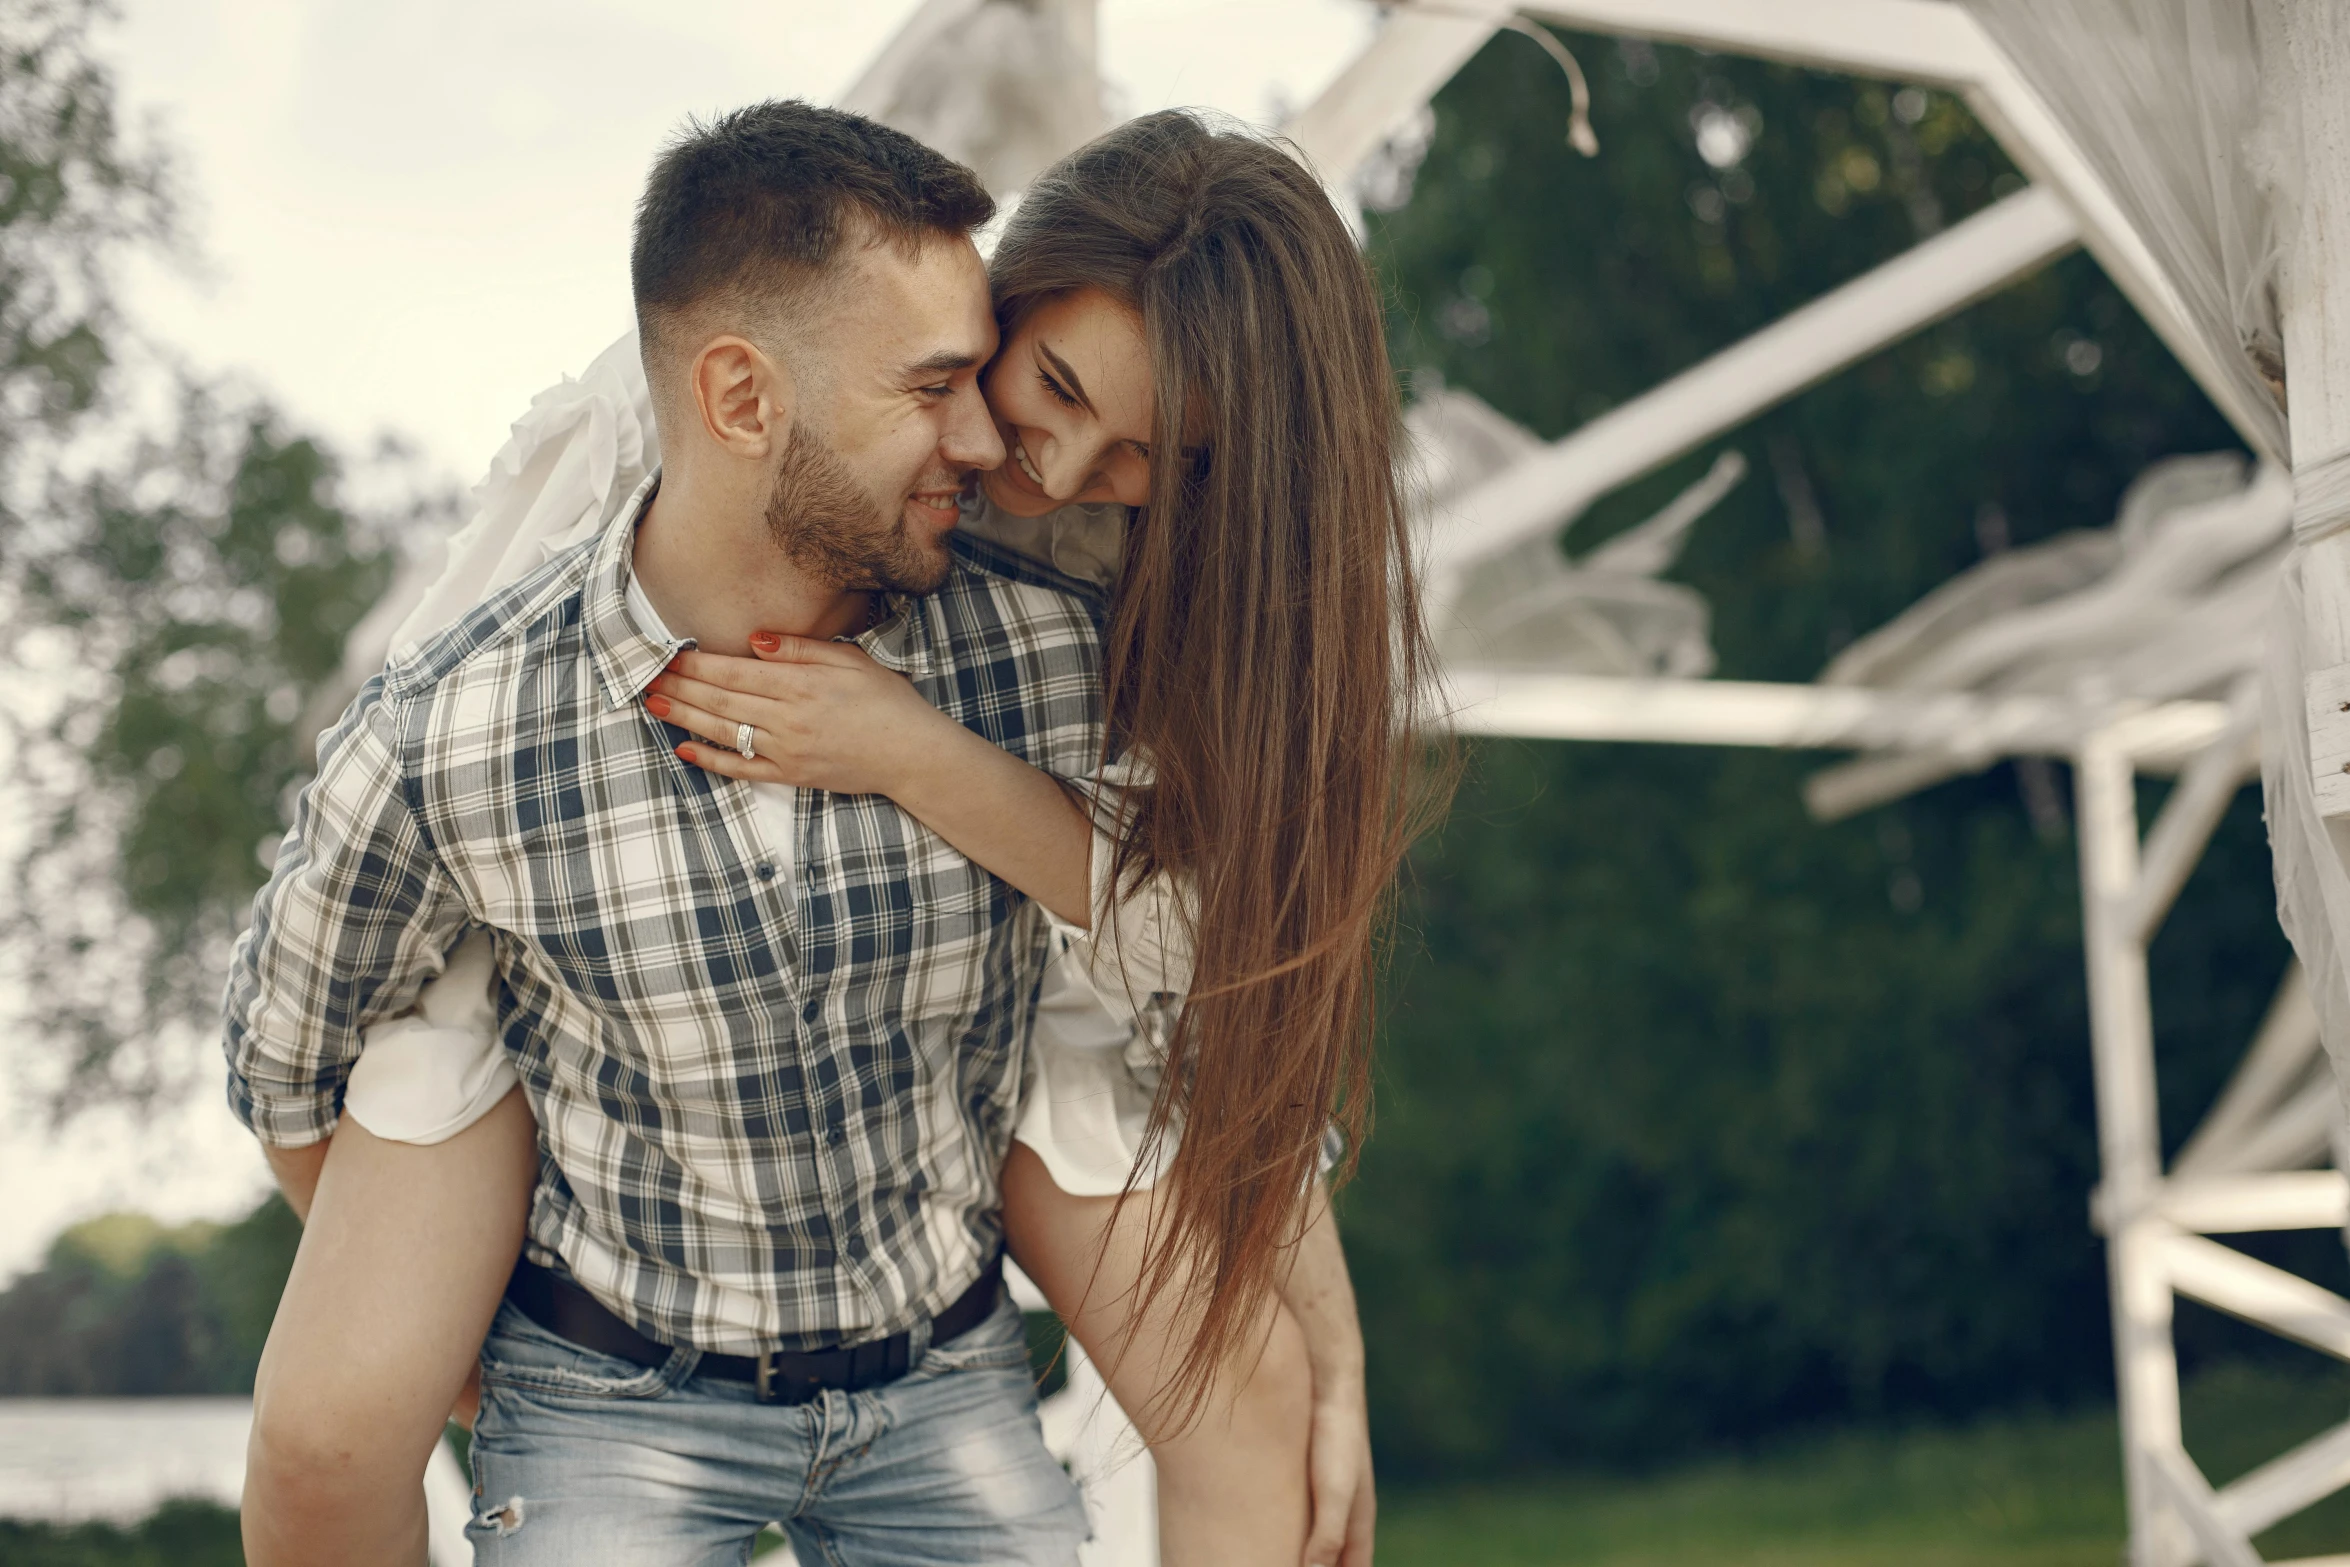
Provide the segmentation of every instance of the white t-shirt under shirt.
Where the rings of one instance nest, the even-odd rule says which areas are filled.
[[[1115,847],[1105,825],[1096,829],[1091,871],[1094,924],[1086,930],[1049,915],[1058,945],[1043,977],[1027,1051],[1016,1137],[1036,1151],[1061,1189],[1077,1195],[1109,1195],[1125,1189],[1136,1169],[1169,1029],[1189,977],[1189,943],[1169,888],[1157,883],[1123,899],[1108,874]],[[459,944],[443,974],[425,988],[412,1012],[370,1027],[348,1085],[345,1108],[380,1138],[426,1144],[448,1139],[487,1113],[517,1082],[510,1056],[498,1039],[494,949],[488,932],[476,931]],[[1081,577],[1098,581],[1114,572],[1124,515],[1109,508],[1069,508],[1042,520],[1009,519],[977,502],[967,506],[963,526]],[[788,877],[797,851],[796,787],[772,783],[747,784],[768,855]],[[655,608],[632,577],[628,592],[629,611],[649,638],[673,641]],[[1090,783],[1097,800],[1146,780],[1141,768],[1119,763]],[[1136,1184],[1152,1185],[1175,1150],[1172,1136],[1156,1148]]]

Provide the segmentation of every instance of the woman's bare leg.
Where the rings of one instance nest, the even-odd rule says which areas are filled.
[[[1303,1336],[1295,1318],[1277,1301],[1268,1303],[1265,1320],[1232,1349],[1196,1420],[1188,1422],[1162,1396],[1191,1337],[1189,1320],[1168,1301],[1143,1314],[1136,1310],[1154,1192],[1137,1192],[1120,1211],[1116,1198],[1074,1197],[1060,1190],[1033,1151],[1015,1142],[1002,1178],[1009,1249],[1105,1376],[1111,1390],[1149,1444],[1157,1467],[1162,1567],[1298,1567],[1308,1530],[1308,1450],[1312,1385]]]
[[[326,1157],[301,1243],[257,1372],[241,1527],[249,1567],[420,1567],[426,1558],[422,1473],[461,1389],[465,1387],[519,1249],[537,1169],[535,1128],[524,1097],[517,1090],[476,1124],[443,1143],[423,1146],[380,1140],[346,1115]]]

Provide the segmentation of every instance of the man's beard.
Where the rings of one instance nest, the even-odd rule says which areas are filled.
[[[858,485],[845,463],[807,424],[794,421],[764,516],[773,539],[789,560],[816,578],[849,590],[928,593],[944,580],[950,559],[943,542],[920,539],[901,516],[885,515]]]

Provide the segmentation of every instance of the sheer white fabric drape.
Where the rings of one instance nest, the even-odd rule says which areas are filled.
[[[2350,452],[2293,452],[2286,410],[2281,274],[2301,197],[2302,128],[2294,63],[2315,0],[1962,0],[2076,143],[2166,273],[2188,323],[2237,386],[2267,455],[2293,462],[2295,543],[2281,568],[2277,604],[2268,621],[2264,662],[2263,781],[2282,923],[2306,969],[2336,1081],[2350,1084],[2350,881],[2344,850],[2317,810],[2303,688],[2310,664],[2311,573],[2343,574],[2334,552],[2313,555],[2309,546],[2350,527]],[[2350,582],[2328,582],[2321,597],[2350,599]]]
[[[2283,360],[2275,281],[2279,254],[2270,188],[2278,174],[2262,125],[2263,98],[2258,31],[2250,0],[1964,0],[2071,137],[2162,267],[2192,324],[2262,422],[2269,456],[2288,451],[2285,418],[2276,396]]]

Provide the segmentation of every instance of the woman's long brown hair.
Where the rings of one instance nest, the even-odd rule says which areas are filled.
[[[1142,1288],[1149,1308],[1174,1293],[1195,1332],[1166,1401],[1188,1420],[1220,1367],[1245,1347],[1298,1230],[1326,1127],[1344,1132],[1348,1167],[1369,1121],[1372,975],[1403,851],[1441,801],[1444,770],[1418,731],[1428,656],[1397,463],[1400,423],[1375,279],[1310,170],[1269,141],[1172,110],[1125,123],[1039,176],[1006,226],[990,268],[1004,338],[1042,301],[1099,289],[1140,315],[1157,398],[1149,502],[1133,514],[1104,650],[1110,736],[1152,764],[1156,783],[1127,800],[1114,867],[1121,888],[1168,869],[1196,885],[1194,984],[1174,1030],[1148,1138],[1180,1128],[1167,1202],[1157,1210]]]

